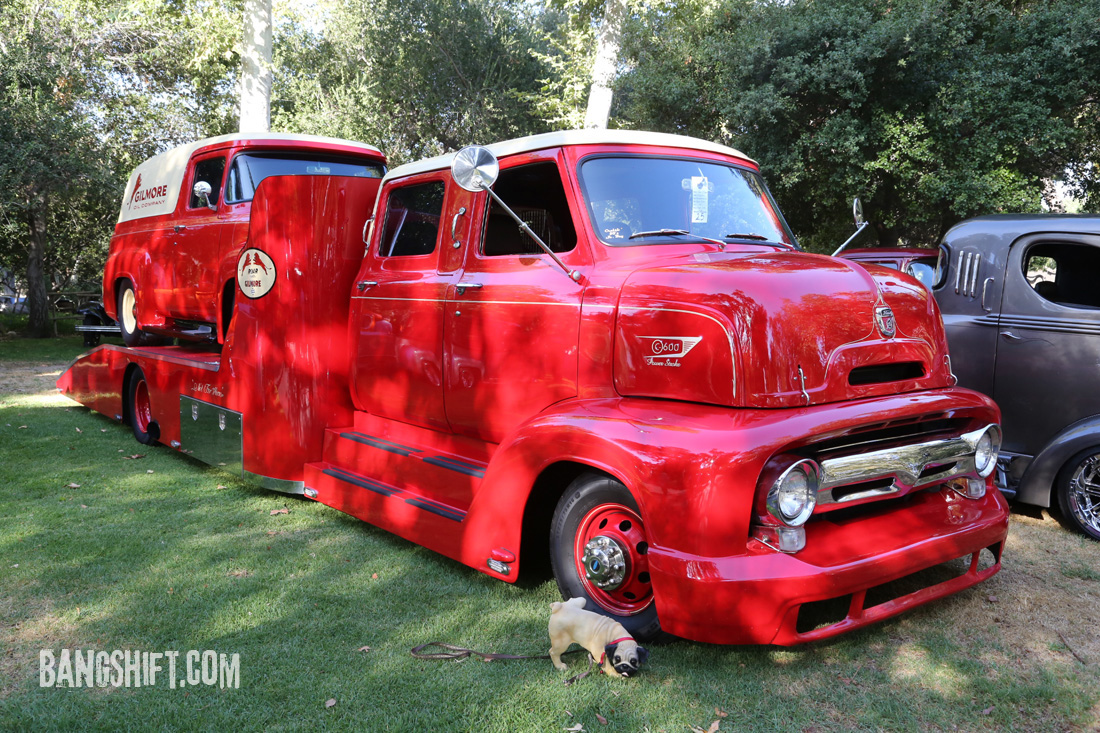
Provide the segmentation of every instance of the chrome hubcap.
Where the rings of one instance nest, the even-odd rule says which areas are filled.
[[[606,536],[601,535],[593,538],[584,546],[583,564],[586,576],[594,585],[603,590],[615,590],[623,584],[627,572],[625,555],[619,545],[612,539]]]
[[[1078,466],[1070,481],[1070,487],[1071,511],[1081,523],[1091,527],[1095,530],[1100,530],[1100,453],[1089,457]]]

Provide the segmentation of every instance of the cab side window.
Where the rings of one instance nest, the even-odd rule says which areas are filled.
[[[226,161],[225,157],[217,157],[201,160],[195,164],[195,172],[191,185],[191,193],[188,209],[206,208],[207,204],[205,200],[194,193],[194,187],[196,183],[205,182],[211,186],[211,192],[209,196],[209,203],[215,205],[219,202],[223,177]]]
[[[1066,306],[1100,309],[1100,288],[1096,288],[1096,280],[1100,273],[1100,248],[1084,244],[1068,243],[1043,243],[1029,249],[1024,260],[1025,279],[1040,296],[1049,301]]]
[[[379,252],[380,256],[410,256],[431,254],[436,248],[445,190],[443,181],[433,181],[392,189],[388,197]]]
[[[576,248],[577,238],[561,178],[556,165],[552,162],[541,162],[502,170],[493,189],[524,222],[556,253],[568,252]],[[487,256],[526,255],[540,255],[545,253],[529,236],[522,231],[512,217],[490,197],[490,205],[483,233],[482,254]]]

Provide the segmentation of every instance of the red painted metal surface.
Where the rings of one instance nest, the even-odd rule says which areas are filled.
[[[103,303],[108,315],[117,319],[117,301],[120,283],[127,280],[134,284],[137,297],[136,314],[139,328],[177,336],[180,330],[174,321],[182,320],[217,324],[217,341],[224,341],[221,307],[224,289],[235,280],[238,256],[245,244],[253,201],[227,202],[225,195],[219,196],[215,209],[189,206],[196,162],[221,156],[226,162],[222,177],[223,185],[228,176],[233,157],[241,153],[294,153],[343,156],[374,164],[385,164],[385,156],[369,154],[357,146],[305,140],[266,139],[260,136],[204,145],[191,154],[174,209],[171,213],[119,222],[112,238],[103,278]]]
[[[666,631],[715,643],[794,643],[840,633],[978,582],[999,569],[998,565],[887,603],[864,607],[868,589],[948,560],[1000,547],[1007,533],[1007,507],[992,487],[982,500],[963,499],[946,487],[922,487],[899,498],[851,507],[844,519],[822,510],[806,524],[806,548],[790,556],[752,539],[752,527],[772,521],[763,509],[769,466],[780,457],[806,455],[840,438],[942,423],[959,432],[979,429],[1000,419],[991,400],[950,385],[943,331],[933,299],[910,278],[764,244],[679,241],[616,248],[599,243],[589,221],[577,168],[585,156],[610,154],[690,157],[755,167],[717,153],[638,145],[579,145],[507,156],[501,170],[548,163],[557,167],[578,241],[560,257],[581,279],[573,281],[545,255],[486,256],[478,248],[487,210],[486,194],[459,191],[445,169],[388,180],[381,191],[368,251],[359,237],[376,193],[369,181],[278,178],[265,181],[251,209],[248,246],[268,253],[279,275],[270,293],[256,300],[238,297],[237,313],[220,355],[175,347],[96,350],[63,376],[58,386],[104,414],[120,415],[126,365],[139,363],[149,381],[150,410],[165,443],[179,439],[181,394],[237,410],[244,416],[243,462],[246,472],[303,483],[311,497],[510,583],[529,558],[545,552],[550,509],[574,476],[597,471],[620,480],[637,501],[639,512],[604,504],[583,520],[578,547],[608,523],[632,522],[617,538],[648,552],[634,556],[631,577],[617,592],[588,588],[595,599],[626,616],[655,605]],[[399,186],[434,181],[445,185],[434,249],[398,258],[379,254],[386,203]],[[801,604],[853,595],[848,616],[830,627],[799,633],[796,621]],[[901,363],[920,367],[903,378],[853,383],[852,370]],[[874,312],[888,305],[897,333],[885,333]]]

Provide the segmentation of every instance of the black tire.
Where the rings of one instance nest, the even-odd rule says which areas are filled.
[[[83,332],[83,343],[85,347],[93,347],[98,346],[101,340],[101,334],[97,332]],[[88,326],[100,326],[102,324],[99,318],[90,314],[86,314],[83,320],[83,325]]]
[[[621,623],[634,638],[645,641],[658,640],[662,633],[649,582],[648,561],[644,558],[649,546],[644,540],[644,527],[641,523],[637,502],[621,482],[603,475],[587,473],[574,480],[559,501],[553,516],[550,534],[550,554],[553,573],[563,598],[586,597],[585,609],[604,615]],[[621,585],[611,590],[600,590],[582,569],[577,557],[578,533],[582,533],[581,538],[593,535],[606,537],[614,541],[614,547],[627,561]],[[616,528],[629,525],[625,534]],[[607,525],[607,517],[611,518],[612,525]]]
[[[124,281],[119,289],[117,299],[117,318],[123,340],[126,346],[149,346],[158,345],[162,342],[161,338],[140,330],[133,312],[136,301],[136,290],[130,281]]]
[[[1075,455],[1063,466],[1056,480],[1057,498],[1064,517],[1077,529],[1094,540],[1100,541],[1100,446],[1094,446]]]
[[[143,445],[152,445],[158,442],[160,435],[159,425],[152,415],[151,405],[148,392],[148,385],[140,368],[135,368],[131,375],[127,385],[126,416],[127,421],[131,427],[136,440]]]

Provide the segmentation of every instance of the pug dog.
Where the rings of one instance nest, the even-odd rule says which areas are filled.
[[[586,600],[582,596],[562,602],[551,603],[552,610],[549,621],[549,633],[551,644],[549,654],[555,668],[566,671],[567,667],[561,660],[561,655],[574,642],[587,649],[604,673],[613,676],[629,677],[637,673],[648,658],[648,651],[634,640],[621,624],[605,616],[584,610]]]

